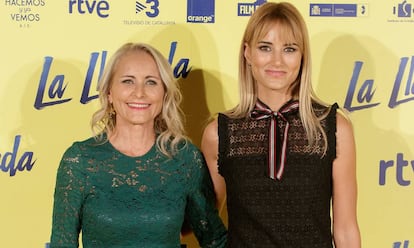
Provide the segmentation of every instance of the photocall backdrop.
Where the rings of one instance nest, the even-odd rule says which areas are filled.
[[[126,42],[145,42],[154,45],[169,59],[184,94],[183,108],[186,114],[188,132],[195,143],[199,145],[204,124],[209,116],[234,106],[238,102],[237,68],[240,40],[249,16],[264,1],[244,0],[221,1],[217,0],[125,0],[121,1],[99,0],[5,0],[0,3],[0,114],[1,118],[0,139],[0,228],[0,247],[47,247],[50,237],[54,186],[57,168],[63,152],[76,140],[82,140],[90,136],[90,117],[98,107],[96,86],[105,63],[117,48]],[[313,60],[313,81],[316,92],[328,103],[338,102],[340,106],[349,111],[354,125],[357,150],[358,198],[358,214],[363,246],[370,248],[414,248],[414,130],[413,125],[414,91],[413,0],[349,1],[307,1],[291,1],[301,11],[309,27]],[[190,247],[196,247],[195,238],[188,234],[182,241]],[[226,221],[226,209],[222,209],[221,214]]]

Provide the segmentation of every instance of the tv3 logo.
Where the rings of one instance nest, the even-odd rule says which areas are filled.
[[[398,6],[394,6],[393,9],[393,14],[398,16],[399,17],[411,17],[411,14],[414,10],[411,3],[409,3],[405,0],[403,2],[398,4]]]
[[[136,14],[137,14],[144,10],[148,8],[150,10],[146,11],[145,12],[145,13],[148,17],[153,18],[158,16],[160,11],[159,10],[159,1],[157,0],[147,0],[144,2],[148,5],[146,5],[138,1],[136,1],[135,6],[135,10]]]

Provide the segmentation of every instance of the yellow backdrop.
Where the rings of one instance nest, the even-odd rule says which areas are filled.
[[[106,61],[119,46],[128,41],[150,43],[162,51],[172,64],[184,94],[184,110],[187,116],[187,131],[198,146],[203,126],[210,115],[234,106],[237,102],[237,59],[240,39],[249,16],[262,1],[246,0],[139,0],[135,1],[85,0],[60,1],[44,0],[6,0],[0,3],[0,28],[1,32],[0,59],[0,155],[1,247],[45,247],[50,238],[53,195],[57,167],[63,152],[74,141],[91,136],[89,125],[91,115],[97,108],[96,92],[97,80]],[[297,0],[292,2],[300,9],[308,24],[312,46],[314,87],[321,98],[328,102],[336,102],[350,111],[356,134],[359,190],[358,214],[364,248],[414,248],[414,155],[413,100],[414,48],[412,44],[414,23],[413,1],[392,0],[370,1],[331,0],[321,5],[316,2]],[[196,247],[193,236],[189,235],[184,238],[189,247]],[[223,208],[222,217],[227,219]]]

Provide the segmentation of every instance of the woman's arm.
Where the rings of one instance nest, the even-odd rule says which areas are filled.
[[[226,187],[224,178],[219,174],[218,169],[218,144],[219,140],[218,135],[218,124],[217,120],[215,120],[207,125],[204,131],[201,145],[201,149],[206,160],[207,164],[214,186],[216,197],[216,205],[220,213],[223,208],[226,198]]]
[[[337,113],[337,127],[336,138],[337,142],[336,147],[337,156],[333,163],[333,231],[335,246],[337,248],[361,248],[361,239],[357,219],[357,191],[356,168],[356,157],[355,144],[352,125],[350,121],[341,114]]]
[[[227,231],[218,213],[215,203],[215,195],[212,181],[203,156],[200,150],[194,146],[195,147],[185,153],[188,154],[194,154],[193,157],[188,160],[188,180],[189,193],[187,198],[186,215],[186,219],[189,223],[201,247],[206,248],[222,248],[226,247],[227,237]]]
[[[50,248],[71,247],[75,248],[79,246],[78,240],[81,227],[80,212],[83,199],[84,187],[84,175],[81,169],[80,154],[78,149],[76,149],[76,145],[74,145],[65,152],[59,166],[57,173],[55,190],[54,195],[53,218],[51,239]]]

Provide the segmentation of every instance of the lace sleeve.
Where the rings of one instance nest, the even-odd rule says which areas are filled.
[[[198,240],[201,247],[215,248],[218,247],[226,247],[227,232],[215,206],[215,197],[211,179],[208,172],[205,162],[201,154],[198,150],[193,151],[191,161],[192,165],[187,165],[192,168],[191,173],[188,174],[191,182],[189,186],[191,187],[190,193],[188,197],[188,203],[186,209],[186,218],[190,224],[192,229]]]
[[[81,208],[83,197],[85,183],[84,182],[85,177],[82,171],[82,167],[80,151],[76,145],[74,145],[68,149],[63,156],[58,169],[57,174],[54,198],[52,230],[50,248],[77,248],[79,244],[78,238],[81,227]]]

